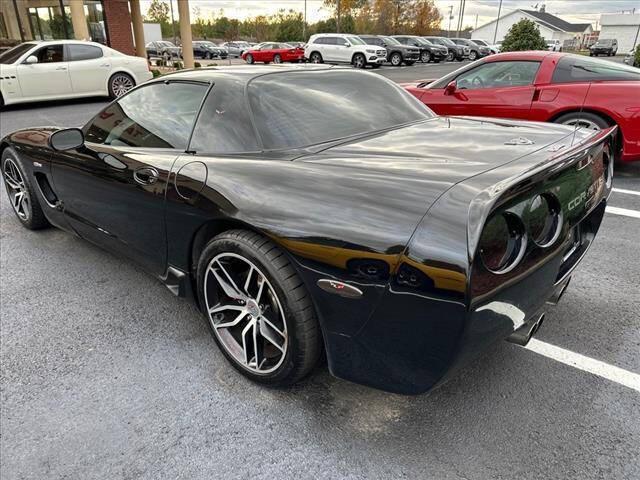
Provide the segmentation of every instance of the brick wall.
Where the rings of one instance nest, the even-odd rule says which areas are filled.
[[[123,53],[130,55],[135,55],[131,21],[131,16],[129,10],[128,0],[103,0],[104,14],[106,24],[109,38],[109,46]]]

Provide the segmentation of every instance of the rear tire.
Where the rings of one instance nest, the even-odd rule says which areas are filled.
[[[553,122],[556,123],[573,126],[577,125],[581,127],[587,128],[595,131],[604,129],[610,126],[607,120],[599,115],[588,112],[570,112],[559,117]]]
[[[273,58],[273,62],[276,64],[281,64],[282,62],[281,56],[279,54],[275,54]]]
[[[25,228],[32,230],[42,229],[51,226],[46,218],[41,207],[34,187],[31,178],[27,175],[20,158],[13,148],[9,147],[4,150],[2,154],[0,163],[3,180],[5,184],[5,188],[16,217]]]
[[[420,58],[421,62],[423,63],[427,63],[431,60],[431,56],[430,52],[426,51],[425,51],[421,53]]]
[[[114,73],[109,80],[108,88],[109,92],[109,96],[113,99],[121,97],[135,87],[135,82],[131,76],[127,74],[122,72]]]
[[[454,54],[452,53],[448,53],[446,58],[447,59],[445,60],[450,62],[454,60]]]
[[[309,374],[318,362],[322,349],[321,332],[309,293],[285,253],[270,240],[254,232],[242,230],[232,230],[223,233],[212,239],[204,249],[198,262],[197,275],[198,298],[214,339],[225,356],[238,371],[253,381],[270,386],[289,386]],[[219,278],[225,280],[226,288],[220,283]],[[237,290],[228,281],[231,277]],[[234,325],[220,326],[233,322],[238,322]]]
[[[475,51],[471,51],[469,55],[469,60],[471,61],[475,61],[477,59],[477,55]]]
[[[252,55],[251,54],[247,54],[247,56],[245,58],[246,63],[248,64],[252,64],[254,63],[254,59]]]

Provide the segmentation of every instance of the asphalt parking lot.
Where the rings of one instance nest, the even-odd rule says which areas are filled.
[[[32,233],[20,227],[3,192],[0,196],[0,244],[1,478],[8,479],[312,478],[557,479],[636,479],[640,477],[640,272],[638,241],[640,228],[640,164],[619,166],[610,205],[626,211],[626,215],[607,213],[595,244],[574,274],[570,287],[558,307],[551,308],[534,344],[526,349],[504,342],[491,349],[484,357],[433,393],[412,397],[393,395],[334,379],[322,365],[311,377],[289,390],[270,390],[254,385],[236,372],[217,349],[203,319],[189,302],[174,297],[166,288],[133,265],[71,235],[54,229]],[[93,100],[14,107],[0,115],[0,135],[25,126],[46,125],[76,126],[84,123],[107,103],[103,100]],[[378,70],[397,81],[409,81],[447,73],[436,69],[460,67],[459,63]]]

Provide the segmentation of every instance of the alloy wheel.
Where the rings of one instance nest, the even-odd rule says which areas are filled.
[[[313,53],[310,58],[312,63],[321,63],[322,61],[321,55],[317,53]]]
[[[359,69],[364,68],[365,64],[365,60],[363,56],[361,55],[356,55],[353,62],[355,67]]]
[[[584,128],[590,130],[596,131],[600,131],[601,129],[597,124],[587,119],[581,118],[572,118],[562,123],[565,125],[574,126],[578,128]]]
[[[453,61],[454,59],[454,54],[452,53],[448,53],[446,59],[448,61]]]
[[[400,65],[402,62],[402,58],[400,54],[396,53],[394,53],[391,58],[391,64],[394,66],[400,66]]]
[[[31,213],[31,202],[29,194],[22,175],[17,165],[11,158],[7,158],[4,163],[3,168],[3,174],[7,191],[13,208],[18,217],[25,221],[30,219]]]
[[[275,55],[273,59],[273,62],[277,64],[283,63],[280,55]]]
[[[129,76],[122,74],[117,74],[112,78],[111,83],[111,88],[113,93],[116,97],[120,97],[129,91],[134,87],[134,83]]]
[[[427,63],[430,61],[431,57],[430,53],[426,51],[421,54],[421,60],[423,63]]]
[[[204,298],[208,317],[216,337],[224,349],[241,367],[255,374],[268,374],[278,369],[282,364],[287,354],[288,342],[287,324],[281,302],[275,290],[265,275],[253,262],[236,253],[226,252],[217,255],[209,262],[204,279]]]
[[[477,56],[476,52],[474,51],[472,51],[469,55],[469,60],[474,61],[476,60]]]

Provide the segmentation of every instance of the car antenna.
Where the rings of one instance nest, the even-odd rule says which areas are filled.
[[[589,82],[589,83],[583,99],[582,104],[575,123],[573,135],[571,143],[571,146],[573,146],[575,142],[577,131],[579,127],[581,117],[583,113],[585,103],[591,86],[591,82]]]

